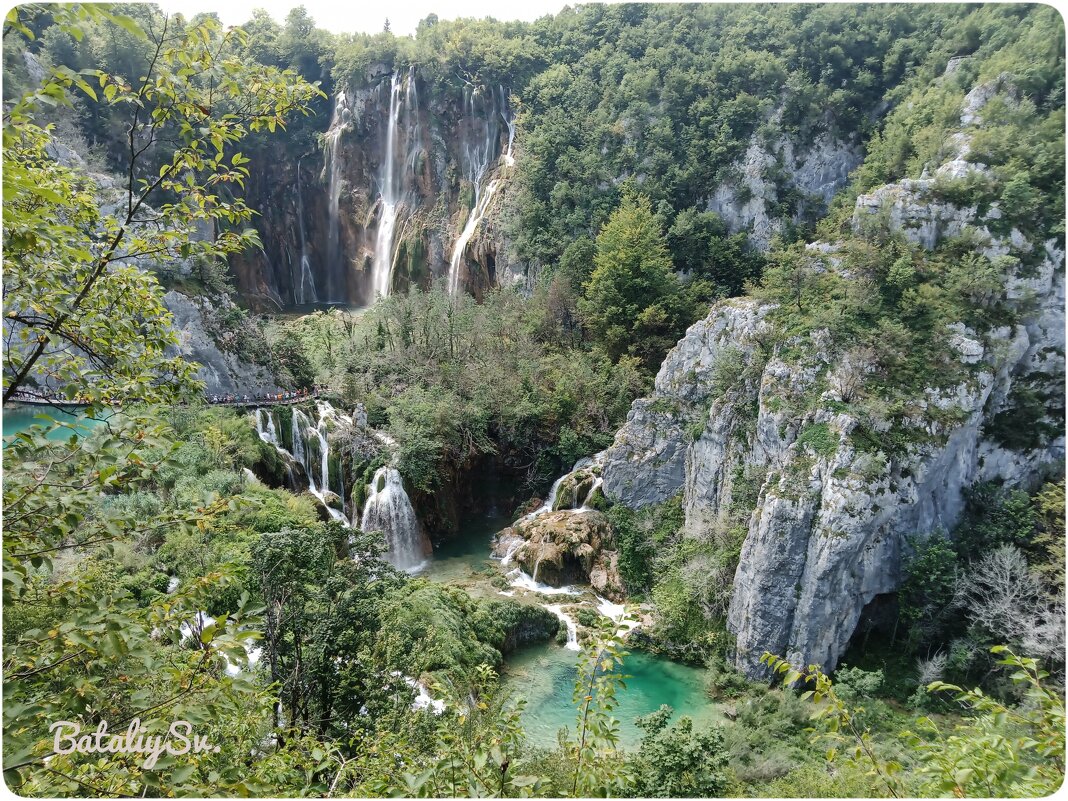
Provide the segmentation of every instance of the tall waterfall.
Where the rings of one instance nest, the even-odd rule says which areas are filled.
[[[302,155],[297,164],[297,196],[300,242],[300,276],[295,297],[297,301],[301,305],[318,302],[318,296],[308,254],[307,240],[301,181],[301,167]],[[333,198],[333,190],[331,186],[331,198]],[[334,211],[336,216],[337,210],[335,206]]]
[[[400,75],[395,71],[391,79],[389,112],[385,145],[379,178],[380,206],[372,269],[372,284],[375,298],[389,296],[392,284],[393,260],[393,239],[398,205],[402,197],[396,182],[396,143],[401,101]],[[409,72],[409,88],[414,82],[414,76]]]
[[[368,489],[368,495],[361,518],[360,528],[366,532],[378,531],[385,535],[388,548],[386,559],[398,569],[415,572],[429,556],[429,543],[422,531],[410,501],[404,489],[400,474],[396,469],[386,466],[377,470]]]
[[[337,92],[330,126],[323,136],[324,165],[323,178],[328,181],[328,212],[327,257],[331,262],[327,271],[327,300],[337,300],[336,274],[345,272],[337,268],[345,263],[341,247],[339,228],[339,210],[343,179],[341,161],[338,157],[338,143],[341,136],[350,126],[351,112],[345,90]]]
[[[470,90],[465,99],[466,114],[462,155],[465,168],[465,176],[474,189],[474,202],[464,227],[456,241],[450,259],[448,275],[448,291],[454,295],[460,290],[461,266],[467,246],[488,210],[492,200],[501,185],[501,177],[491,179],[484,188],[482,183],[491,166],[492,158],[500,134],[495,116],[500,115],[508,131],[507,149],[501,157],[506,165],[514,165],[513,146],[515,130],[515,117],[509,116],[504,95],[503,87],[498,87],[498,94],[489,101],[489,109],[476,110],[476,100],[483,96],[478,88]],[[499,106],[496,115],[493,110],[494,106]],[[486,106],[484,101],[479,106]]]

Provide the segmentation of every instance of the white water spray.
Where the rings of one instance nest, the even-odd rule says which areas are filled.
[[[295,299],[301,305],[318,302],[318,296],[308,254],[305,220],[301,182],[301,157],[298,161],[297,168],[297,196],[300,242],[300,276]],[[331,198],[333,198],[333,187],[331,187]],[[331,177],[334,171],[331,167]]]
[[[386,559],[398,569],[415,572],[424,566],[428,553],[427,542],[410,501],[404,489],[400,474],[396,469],[386,466],[377,470],[368,489],[367,499],[362,514],[360,528],[365,532],[377,531],[384,534],[388,548]]]
[[[456,241],[451,255],[448,276],[448,291],[454,296],[460,289],[461,269],[466,249],[488,210],[502,180],[499,176],[491,180],[483,188],[483,181],[491,166],[491,155],[498,139],[498,127],[491,111],[480,115],[476,112],[476,99],[481,97],[480,89],[476,88],[468,91],[465,104],[467,130],[483,128],[483,136],[479,138],[464,136],[462,155],[465,167],[465,176],[472,186],[474,193],[474,203],[464,227]],[[515,118],[508,116],[503,88],[499,87],[499,112],[508,130],[507,150],[501,157],[508,166],[514,165],[513,148],[515,129]]]
[[[544,604],[544,608],[550,611],[563,622],[566,627],[567,633],[567,639],[565,647],[569,650],[577,651],[581,650],[578,641],[576,621],[563,611],[563,604]]]
[[[324,163],[323,176],[328,182],[328,214],[327,257],[332,263],[327,272],[327,300],[336,300],[335,276],[342,271],[336,268],[343,263],[339,231],[339,210],[343,179],[341,161],[338,157],[338,145],[340,137],[350,126],[351,112],[345,90],[337,92],[331,123],[323,137]]]
[[[389,296],[392,284],[393,260],[393,238],[400,195],[395,179],[395,146],[400,107],[400,79],[398,73],[394,72],[391,79],[390,100],[386,139],[379,182],[380,198],[380,206],[372,269],[372,284],[375,298]]]

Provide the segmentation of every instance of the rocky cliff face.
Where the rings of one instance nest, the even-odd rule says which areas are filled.
[[[720,214],[732,232],[745,231],[753,245],[763,251],[769,247],[772,237],[781,232],[788,217],[796,221],[821,215],[835,194],[846,185],[850,173],[862,161],[860,148],[825,133],[818,135],[811,143],[799,144],[792,138],[782,134],[768,144],[754,132],[743,158],[734,165],[735,178],[718,185],[706,202],[707,209]],[[796,196],[792,205],[788,202],[790,194]]]
[[[956,152],[932,176],[886,186],[858,199],[854,224],[859,230],[868,215],[880,214],[911,240],[929,249],[969,226],[978,251],[990,258],[1030,249],[1032,268],[1018,267],[1006,275],[1003,297],[1020,322],[980,333],[957,323],[947,333],[962,379],[913,397],[908,419],[909,445],[894,455],[866,446],[859,432],[865,426],[887,426],[887,422],[862,418],[845,402],[869,369],[863,354],[832,347],[825,330],[781,340],[773,325],[775,306],[751,298],[721,302],[680,341],[661,366],[652,396],[635,402],[625,424],[603,457],[603,489],[609,499],[637,508],[683,493],[686,536],[712,538],[723,525],[739,480],[760,486],[734,577],[727,627],[736,636],[736,667],[753,676],[763,673],[759,659],[765,651],[784,655],[795,664],[834,667],[852,635],[865,604],[898,588],[905,537],[951,530],[963,510],[963,490],[975,482],[994,479],[1025,486],[1040,477],[1043,466],[1063,462],[1065,439],[1054,407],[1048,422],[1061,431],[1035,447],[1011,450],[990,433],[999,414],[1012,407],[1014,391],[1038,383],[1054,397],[1064,397],[1064,252],[1052,241],[1031,244],[1015,229],[1000,237],[987,224],[1000,217],[996,204],[984,213],[945,201],[937,191],[937,175],[955,177],[984,167],[967,162],[967,136],[956,138]],[[836,246],[816,243],[807,248],[819,271],[841,270]],[[979,89],[968,96],[961,127],[975,120],[982,107]]]
[[[498,260],[508,263],[506,240],[492,224],[514,167],[515,119],[506,87],[459,85],[442,88],[436,80],[432,88],[415,69],[392,73],[381,64],[371,68],[364,88],[341,87],[335,92],[331,117],[318,149],[295,158],[276,143],[270,164],[255,164],[247,188],[253,204],[265,212],[257,222],[264,245],[263,252],[246,254],[232,261],[240,292],[251,304],[264,308],[322,303],[366,304],[396,287],[427,284],[436,277],[449,277],[451,287],[480,294],[497,283]]]
[[[274,376],[264,367],[244,362],[231,352],[224,351],[209,332],[211,326],[207,321],[214,305],[233,303],[227,298],[191,297],[172,290],[164,295],[164,304],[173,316],[173,326],[179,341],[176,352],[186,360],[200,365],[196,377],[204,382],[206,395],[247,394],[251,396],[281,391]]]

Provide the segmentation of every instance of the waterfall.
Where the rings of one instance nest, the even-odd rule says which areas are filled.
[[[277,437],[277,430],[272,413],[266,409],[258,408],[255,413],[256,417],[257,432],[261,440],[273,446],[277,449],[282,450]]]
[[[507,166],[514,166],[515,162],[513,154],[513,148],[516,126],[516,119],[514,115],[509,117],[507,111],[507,103],[504,93],[503,86],[499,86],[500,108],[500,113],[508,132],[507,148],[503,157],[504,161]]]
[[[309,484],[308,491],[318,499],[332,518],[349,525],[344,510],[344,487],[337,495],[341,499],[343,510],[338,510],[328,503],[327,493],[332,491],[329,484],[329,444],[327,436],[327,420],[336,413],[328,403],[320,402],[318,406],[319,418],[314,425],[305,413],[299,409],[293,409],[293,436],[292,451],[286,449],[279,439],[273,413],[265,408],[255,409],[257,431],[261,439],[274,447],[285,463],[291,486],[296,486],[296,481],[291,466],[297,462],[303,467]],[[312,462],[315,455],[319,457],[317,465]]]
[[[302,157],[298,159],[297,172],[297,196],[300,242],[300,278],[295,298],[298,304],[318,303],[318,296],[308,254],[302,191],[300,178]],[[331,148],[331,178],[333,178],[333,148]],[[330,197],[334,198],[334,190],[331,186]],[[338,213],[334,206],[334,215]],[[336,227],[336,219],[332,222]]]
[[[374,298],[389,296],[392,284],[393,258],[393,237],[400,194],[396,185],[394,165],[396,157],[395,146],[400,108],[400,75],[395,71],[391,77],[390,101],[386,140],[379,179],[380,207],[372,270],[372,279]],[[414,76],[410,73],[408,83],[410,88],[414,83]]]
[[[335,493],[342,502],[342,510],[338,510],[328,503],[327,493],[333,492],[330,486],[329,463],[330,453],[327,422],[335,414],[333,409],[328,403],[320,402],[317,406],[319,418],[314,427],[306,415],[298,409],[294,411],[293,422],[294,456],[304,467],[309,481],[309,492],[319,499],[332,518],[348,525],[348,520],[344,512],[344,487],[340,493]],[[317,465],[313,463],[314,454],[319,456]],[[318,467],[318,481],[316,475],[316,467]]]
[[[574,619],[564,612],[561,604],[544,604],[544,608],[550,611],[556,616],[565,624],[567,632],[567,639],[565,647],[570,650],[577,651],[581,650],[578,642],[577,631],[577,625]]]
[[[584,499],[579,507],[576,511],[584,512],[595,510],[589,505],[596,491],[603,485],[603,478],[599,475],[594,478],[594,480]]]
[[[472,142],[464,135],[462,155],[465,167],[465,176],[472,186],[474,193],[474,202],[464,227],[456,241],[451,255],[448,274],[448,291],[454,296],[460,289],[461,265],[467,246],[488,210],[495,195],[501,184],[501,178],[493,178],[483,189],[482,182],[491,165],[491,155],[498,139],[498,130],[495,117],[492,112],[480,116],[476,113],[475,100],[481,94],[476,87],[469,92],[465,106],[469,122],[467,129],[484,128],[483,137]],[[515,118],[508,116],[503,87],[499,87],[499,113],[508,131],[507,151],[501,156],[507,165],[515,165],[512,151],[515,129]]]
[[[323,178],[328,181],[328,221],[327,254],[331,261],[330,268],[327,272],[327,300],[337,299],[335,275],[343,270],[336,269],[344,263],[341,250],[339,228],[339,209],[342,184],[342,167],[337,151],[340,137],[348,129],[351,115],[345,90],[341,90],[336,95],[333,113],[330,125],[323,137],[324,165]]]
[[[365,532],[377,531],[384,533],[388,548],[386,559],[398,569],[414,572],[424,565],[427,554],[427,541],[421,529],[410,500],[405,492],[400,474],[396,469],[387,466],[377,470],[368,489],[368,496],[363,510],[360,527]]]

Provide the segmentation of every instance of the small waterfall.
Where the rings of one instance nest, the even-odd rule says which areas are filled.
[[[510,585],[515,588],[547,595],[580,595],[581,591],[570,586],[556,587],[538,582],[518,566],[507,574]]]
[[[503,156],[504,161],[507,166],[515,166],[515,160],[513,154],[513,146],[516,128],[516,119],[514,115],[509,117],[507,111],[508,105],[504,93],[503,86],[499,86],[500,108],[500,113],[508,132],[507,149]]]
[[[302,157],[298,159],[297,172],[297,197],[300,239],[300,277],[295,298],[300,305],[318,302],[318,296],[308,254],[307,241],[301,183],[301,165]],[[333,180],[333,151],[331,147],[331,176]],[[334,193],[332,185],[330,192],[331,202],[333,202]],[[334,214],[336,215],[338,209],[334,206]],[[336,218],[332,224],[337,225]],[[338,200],[340,195],[338,191]]]
[[[330,268],[327,272],[327,300],[332,301],[338,298],[336,283],[336,275],[344,275],[344,260],[340,242],[339,223],[339,210],[343,179],[341,161],[338,157],[338,146],[340,138],[350,127],[351,113],[346,93],[343,89],[337,93],[330,125],[323,137],[324,162],[323,177],[328,183],[328,212],[327,257],[330,261]]]
[[[552,485],[548,497],[541,506],[524,516],[521,521],[528,521],[552,511],[557,499],[561,484],[574,473],[578,471],[599,463],[599,459],[603,458],[599,453],[595,458],[588,457],[578,460],[570,471],[557,478]],[[601,485],[599,476],[587,496],[587,500],[591,497],[594,489]]]
[[[255,411],[257,431],[261,439],[274,447],[285,462],[291,488],[296,486],[296,480],[291,466],[297,462],[303,467],[309,483],[308,491],[320,501],[332,518],[349,525],[343,510],[336,509],[327,502],[327,493],[332,491],[329,484],[329,444],[327,436],[327,420],[336,413],[329,404],[321,401],[318,407],[319,419],[314,426],[307,415],[298,408],[293,411],[292,451],[286,449],[279,439],[273,413],[266,409],[260,408]],[[344,487],[338,495],[344,509]],[[317,465],[312,463],[313,455],[319,457]]]
[[[399,74],[395,71],[391,78],[389,111],[386,140],[379,179],[380,207],[372,269],[372,283],[375,298],[389,296],[392,285],[393,259],[393,239],[400,194],[395,180],[396,136],[399,120],[401,91]],[[415,77],[409,73],[409,92]]]
[[[396,469],[387,466],[377,470],[368,489],[368,495],[362,514],[360,527],[364,532],[378,531],[385,535],[388,548],[386,559],[398,569],[414,572],[424,565],[427,554],[427,541],[421,529],[410,500],[405,492],[400,474]]]
[[[556,616],[565,624],[567,632],[567,641],[565,647],[570,650],[577,651],[581,650],[578,642],[577,631],[577,625],[574,619],[563,611],[563,605],[559,604],[544,604],[544,608],[550,611]]]
[[[589,505],[595,493],[603,484],[603,478],[598,475],[595,478],[581,505],[576,511],[585,512],[595,510]]]
[[[256,415],[257,433],[263,441],[281,450],[277,435],[277,430],[272,413],[265,409],[256,409]]]
[[[461,268],[466,248],[488,210],[493,199],[501,184],[501,178],[494,178],[483,188],[482,184],[491,164],[491,155],[498,139],[496,120],[492,112],[480,115],[476,113],[476,98],[481,97],[480,89],[474,88],[467,93],[465,105],[468,117],[466,130],[483,128],[483,136],[473,141],[465,133],[462,153],[465,166],[465,176],[472,186],[474,193],[474,203],[463,229],[455,242],[450,259],[448,275],[448,290],[453,296],[460,290]],[[499,87],[499,113],[508,130],[507,151],[501,156],[507,165],[515,165],[512,151],[515,129],[515,118],[508,116],[503,87]]]

